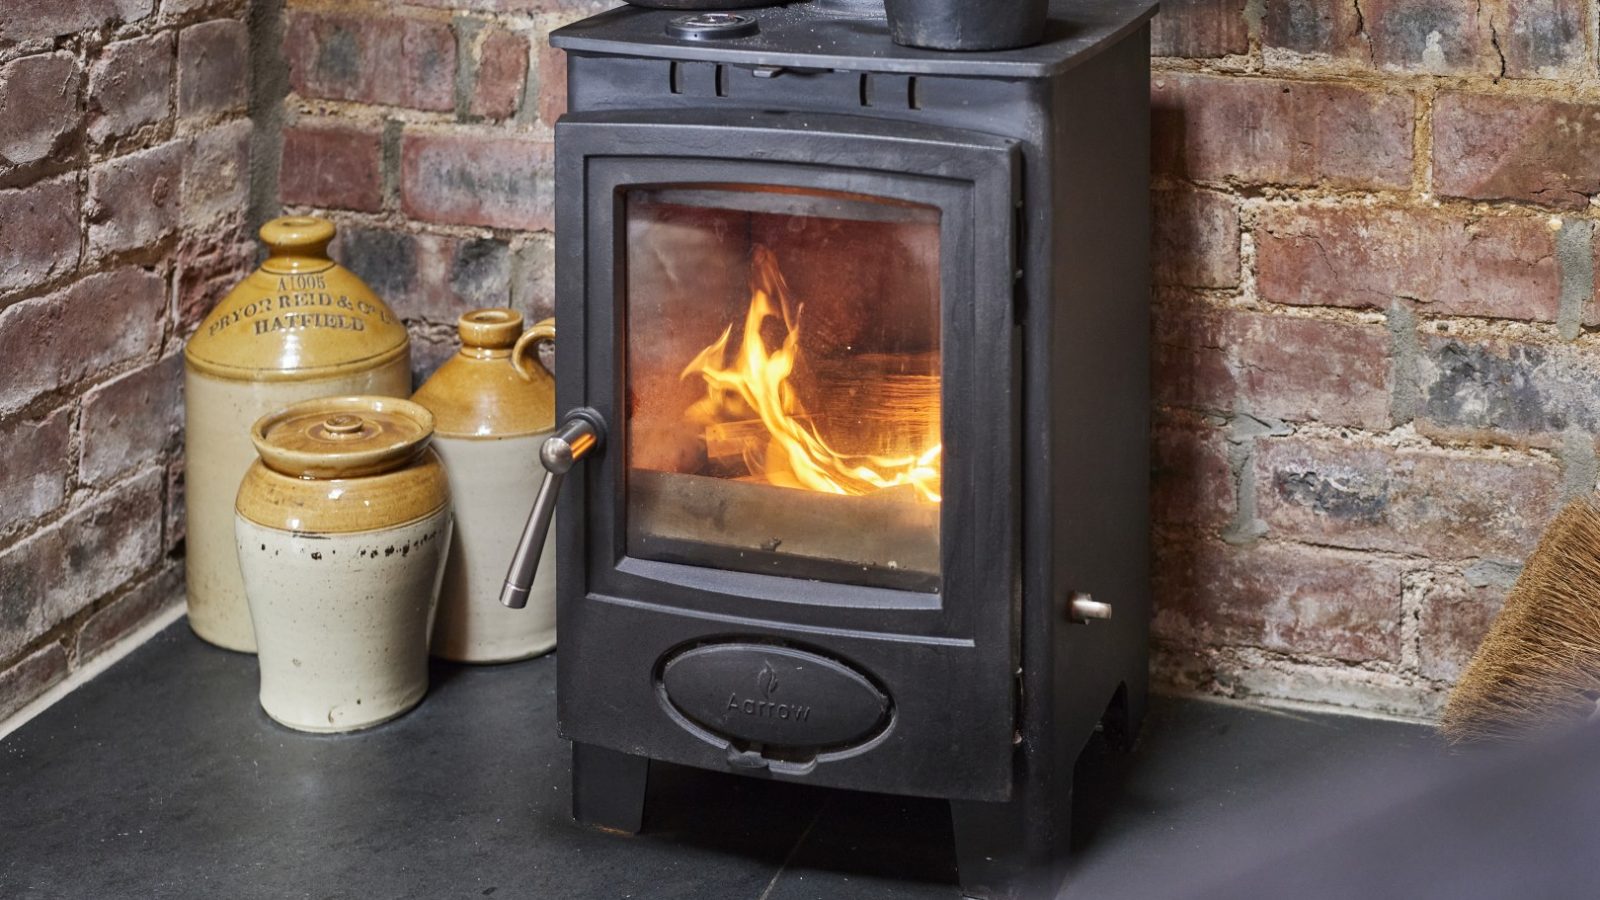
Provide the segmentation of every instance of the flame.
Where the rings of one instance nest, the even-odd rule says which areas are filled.
[[[888,488],[910,485],[919,499],[935,503],[940,501],[942,445],[937,444],[916,456],[842,455],[815,430],[789,379],[801,358],[801,307],[793,306],[774,253],[764,245],[755,245],[751,275],[751,297],[740,342],[728,360],[733,324],[728,325],[719,339],[700,352],[681,373],[682,379],[698,374],[706,384],[707,394],[684,414],[691,421],[705,426],[756,417],[767,434],[766,447],[747,448],[743,455],[751,473],[774,484],[836,494],[863,495]],[[781,321],[783,333],[779,348],[769,351],[761,331],[768,319]]]

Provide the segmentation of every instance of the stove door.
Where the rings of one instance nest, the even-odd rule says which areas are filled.
[[[1014,722],[1019,577],[1014,215],[1018,193],[1018,150],[1008,140],[899,123],[744,113],[664,122],[626,114],[569,114],[557,129],[558,310],[563,347],[584,350],[557,354],[561,408],[591,407],[609,423],[608,445],[563,498],[558,543],[563,649],[561,713],[563,732],[575,739],[712,767],[759,757],[772,773],[844,786],[993,799],[1008,791]],[[741,724],[718,694],[761,688],[751,710],[786,709],[769,689],[778,670],[789,696],[814,712],[803,719]],[[903,760],[937,747],[946,765],[918,771]],[[833,710],[851,722],[857,705],[872,728],[824,728]],[[620,715],[597,715],[583,697],[629,707]],[[640,691],[640,666],[653,667],[654,690]],[[722,643],[728,652],[709,655],[690,650]]]

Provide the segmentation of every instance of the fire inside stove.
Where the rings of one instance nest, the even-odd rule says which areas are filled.
[[[628,548],[632,556],[738,570],[927,591],[938,590],[942,446],[940,429],[938,209],[932,207],[852,194],[716,185],[630,191],[627,197],[628,447]]]

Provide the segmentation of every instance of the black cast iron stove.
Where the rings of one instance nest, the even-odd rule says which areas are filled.
[[[529,532],[558,504],[559,723],[574,746],[574,816],[626,832],[640,829],[650,759],[757,777],[950,800],[963,890],[973,897],[1046,897],[1062,879],[1074,759],[1097,726],[1129,740],[1145,707],[1147,622],[1149,0],[1056,0],[1041,44],[982,54],[912,49],[892,43],[880,3],[819,0],[689,19],[683,11],[618,8],[554,32],[551,43],[567,52],[569,111],[556,127],[558,393],[565,424],[543,453],[552,472]],[[566,470],[574,483],[554,501]]]

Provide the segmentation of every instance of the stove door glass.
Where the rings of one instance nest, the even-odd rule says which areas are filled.
[[[627,365],[627,553],[638,558],[914,591],[938,592],[940,584],[941,405],[940,400],[940,209],[867,195],[745,184],[680,185],[631,189],[625,193]]]

